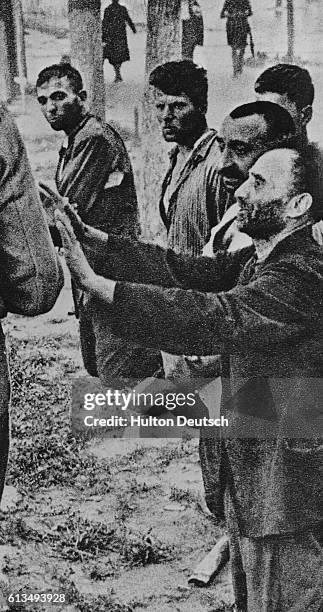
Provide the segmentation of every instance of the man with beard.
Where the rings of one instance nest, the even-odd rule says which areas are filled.
[[[95,228],[134,238],[139,235],[139,220],[137,200],[131,163],[124,144],[120,136],[109,124],[101,122],[87,110],[86,103],[87,96],[80,73],[68,63],[51,65],[42,70],[38,76],[36,84],[37,96],[41,111],[53,130],[65,132],[66,137],[61,148],[55,177],[57,190],[60,196],[67,197],[76,204],[82,220]],[[75,311],[77,315],[80,306],[80,338],[84,364],[89,373],[109,383],[116,377],[132,377],[140,379],[153,373],[159,366],[159,356],[139,347],[135,347],[112,335],[107,325],[102,329],[100,324],[87,319],[82,304],[82,297],[74,290]],[[45,198],[54,199],[53,207],[55,207],[55,194],[42,183]]]
[[[59,225],[70,270],[77,283],[91,295],[93,308],[106,309],[113,320],[115,333],[126,334],[134,341],[171,351],[227,355],[231,366],[224,382],[222,412],[229,424],[221,432],[223,479],[226,490],[226,514],[233,565],[233,583],[237,607],[243,612],[286,612],[303,611],[320,612],[322,601],[322,550],[320,544],[323,505],[320,470],[322,463],[322,337],[323,253],[312,238],[312,224],[322,216],[319,176],[311,159],[311,149],[302,156],[294,147],[269,150],[250,169],[248,178],[236,192],[239,209],[237,227],[252,238],[253,246],[233,255],[220,250],[213,258],[190,258],[153,246],[96,234],[80,222],[70,208],[69,215],[84,248],[96,251],[99,266],[104,262],[104,278],[90,268],[66,216],[59,214]]]

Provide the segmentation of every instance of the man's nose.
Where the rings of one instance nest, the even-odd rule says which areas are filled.
[[[172,113],[170,107],[167,105],[166,104],[163,110],[162,117],[162,118],[164,121],[172,117]]]
[[[227,147],[222,151],[219,164],[219,170],[222,170],[232,165],[233,159],[232,153],[228,147]]]
[[[56,106],[54,101],[49,98],[48,99],[46,105],[46,112],[50,112],[54,110],[55,110]]]
[[[245,180],[235,192],[235,197],[236,199],[239,198],[245,199],[248,194],[249,188],[248,180]]]

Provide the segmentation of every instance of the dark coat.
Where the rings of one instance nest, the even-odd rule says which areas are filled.
[[[191,0],[189,3],[189,18],[182,21],[182,57],[193,60],[193,53],[196,45],[203,46],[204,42],[204,24],[201,9],[199,3],[195,0]]]
[[[134,238],[139,234],[139,215],[133,173],[129,156],[120,135],[108,124],[100,122],[96,117],[88,114],[73,133],[69,135],[66,148],[61,148],[60,159],[56,173],[56,182],[59,193],[78,205],[78,211],[83,221],[95,228]],[[83,310],[80,317],[80,332],[83,358],[85,366],[91,375],[99,375],[103,381],[113,376],[132,376],[136,379],[150,375],[158,368],[159,360],[155,357],[156,353],[145,348],[131,346],[123,340],[113,335],[106,319],[102,320],[95,317],[88,320]]]
[[[53,246],[48,229],[45,216],[38,194],[24,144],[20,134],[10,114],[4,105],[0,103],[0,318],[4,317],[8,311],[28,316],[33,316],[49,311],[53,306],[63,285],[63,274],[60,263]],[[3,490],[9,443],[9,420],[8,413],[10,388],[4,336],[0,322],[0,501]]]
[[[247,38],[250,28],[248,21],[248,16],[252,16],[252,12],[249,0],[226,0],[221,13],[221,18],[225,18],[225,13],[229,14],[227,18],[226,28],[228,45],[235,48],[245,48],[247,43]]]
[[[230,361],[229,378],[224,378],[223,411],[229,422],[229,428],[221,430],[223,474],[242,536],[255,537],[299,531],[321,522],[323,508],[321,476],[322,454],[323,295],[323,251],[312,239],[311,228],[305,228],[282,240],[262,263],[257,264],[250,248],[233,255],[218,251],[214,259],[185,257],[153,246],[110,239],[106,248],[100,247],[100,260],[104,260],[102,274],[107,277],[146,284],[117,283],[112,307],[105,307],[113,318],[115,332],[137,342],[178,354],[221,354]],[[93,308],[104,308],[99,302],[93,302]]]
[[[110,4],[105,10],[102,25],[102,40],[104,44],[104,51],[103,56],[113,65],[120,65],[124,62],[129,61],[130,57],[127,38],[126,24],[128,24],[134,33],[136,33],[136,29],[127,11],[126,7],[118,4]]]

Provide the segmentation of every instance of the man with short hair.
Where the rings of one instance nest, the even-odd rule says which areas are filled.
[[[60,196],[68,197],[71,202],[77,204],[78,211],[83,221],[96,228],[135,238],[139,232],[139,221],[137,200],[131,163],[124,144],[120,136],[109,124],[101,122],[87,110],[86,103],[87,96],[80,73],[69,64],[54,64],[42,70],[38,76],[36,84],[37,98],[44,116],[54,131],[64,131],[66,136],[59,154],[59,160],[56,173],[56,185]],[[80,318],[80,335],[83,359],[86,368],[90,374],[100,377],[108,382],[114,377],[131,377],[140,378],[153,373],[159,364],[159,357],[143,348],[132,346],[113,336],[107,325],[102,330],[99,324],[92,330],[92,321],[87,320],[81,305]],[[79,305],[80,296],[76,296],[76,313]],[[43,185],[46,196],[53,194]]]
[[[214,211],[215,187],[219,154],[216,138],[216,130],[208,128],[206,119],[208,83],[206,70],[189,60],[167,62],[157,67],[150,73],[149,84],[155,88],[157,117],[160,123],[164,140],[176,144],[170,153],[170,164],[162,184],[160,202],[160,214],[168,233],[167,242],[168,246],[176,251],[196,255],[200,254],[215,222]]]
[[[293,119],[296,127],[296,132],[304,140],[304,144],[308,143],[307,132],[307,125],[312,118],[313,113],[314,91],[314,86],[309,72],[304,68],[297,65],[284,63],[280,63],[266,69],[256,80],[254,87],[257,100],[265,100],[273,102],[285,108],[289,112]]]
[[[320,612],[322,601],[322,550],[320,545],[323,505],[321,484],[322,446],[322,328],[323,253],[312,238],[312,225],[322,214],[320,178],[311,149],[302,155],[293,148],[280,148],[264,153],[251,168],[247,179],[236,192],[239,209],[237,220],[238,228],[252,238],[254,246],[233,255],[220,250],[213,258],[189,258],[158,247],[91,233],[91,228],[83,227],[71,209],[69,213],[84,247],[97,252],[96,266],[105,261],[104,277],[97,275],[88,264],[67,218],[61,214],[59,224],[70,270],[76,281],[91,295],[93,308],[108,309],[116,333],[125,334],[134,341],[176,352],[219,353],[229,359],[229,370],[226,374],[221,413],[228,421],[220,432],[222,448],[221,457],[223,485],[226,490],[226,513],[233,564],[233,584],[237,607],[243,612],[289,612],[293,610]]]
[[[4,318],[8,312],[29,316],[34,316],[47,312],[53,307],[63,285],[62,267],[55,253],[28,159],[24,143],[13,119],[4,104],[0,104],[0,319]],[[0,323],[0,500],[3,491],[9,446],[9,410],[10,388],[4,336]]]

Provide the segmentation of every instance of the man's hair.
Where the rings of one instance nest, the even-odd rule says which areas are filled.
[[[305,69],[299,66],[290,64],[280,63],[269,68],[262,73],[256,81],[254,86],[255,92],[259,94],[269,92],[287,96],[296,106],[299,111],[308,105],[312,106],[314,98],[314,86],[309,72]]]
[[[164,93],[170,95],[180,95],[184,93],[188,96],[196,108],[200,109],[203,114],[206,114],[207,108],[207,102],[208,86],[207,73],[205,69],[188,60],[181,60],[168,62],[156,67],[151,73],[149,77],[149,84],[160,90]]]
[[[322,197],[323,191],[323,174],[321,168],[321,155],[317,146],[311,143],[303,147],[298,139],[293,138],[276,147],[290,150],[295,153],[292,162],[292,171],[293,175],[292,182],[292,186],[289,195],[291,197],[303,193],[309,193],[312,197],[313,202],[310,211],[312,218],[316,221],[322,219],[323,215]]]
[[[236,119],[255,115],[259,115],[263,117],[267,125],[267,132],[266,137],[271,141],[281,140],[282,139],[287,138],[295,134],[295,125],[291,116],[287,110],[278,105],[271,102],[263,101],[257,101],[237,106],[230,114],[231,119]]]
[[[80,74],[77,69],[72,66],[68,63],[62,63],[58,64],[54,64],[45,68],[39,73],[36,84],[36,89],[42,85],[47,82],[52,78],[62,78],[67,77],[71,87],[76,94],[83,89],[83,83],[82,78]]]

